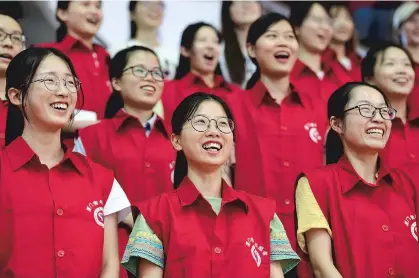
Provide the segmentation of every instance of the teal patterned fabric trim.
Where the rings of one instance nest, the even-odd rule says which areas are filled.
[[[299,263],[300,259],[291,247],[285,231],[283,232],[279,232],[271,233],[271,238],[270,242],[271,252],[270,257],[271,261],[280,261],[282,268],[284,274],[292,269]]]

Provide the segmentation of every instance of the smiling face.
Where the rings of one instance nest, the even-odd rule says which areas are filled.
[[[172,141],[174,146],[178,151],[182,149],[188,162],[188,166],[203,171],[207,171],[214,170],[223,166],[229,157],[233,146],[233,133],[226,134],[217,129],[215,123],[212,119],[217,120],[223,117],[228,117],[222,107],[217,101],[207,100],[201,103],[192,117],[196,120],[195,127],[192,127],[191,121],[186,122],[180,134],[181,135],[172,135]],[[208,119],[210,119],[210,127],[207,131],[201,132],[197,131],[195,128],[203,124],[196,118],[200,115],[204,116]],[[219,122],[221,125],[226,122]]]
[[[134,12],[131,13],[131,18],[136,24],[138,28],[156,29],[162,24],[164,13],[164,3],[161,1],[140,1],[136,4]]]
[[[4,75],[11,60],[13,58],[20,52],[24,49],[24,43],[14,43],[10,37],[11,36],[7,36],[3,41],[0,41],[0,72]],[[20,25],[15,20],[8,16],[0,15],[0,31],[8,34],[12,34],[12,37],[18,38],[22,39],[23,32]],[[4,88],[0,89],[4,91]]]
[[[218,64],[220,53],[220,41],[216,31],[212,28],[207,26],[203,26],[196,32],[192,47],[190,51],[182,47],[182,55],[190,58],[191,70],[193,72],[205,75],[214,73]]]
[[[384,149],[390,135],[392,125],[391,120],[384,120],[377,110],[373,118],[363,117],[360,113],[358,107],[345,113],[343,120],[336,119],[335,121],[331,121],[331,126],[341,137],[344,145],[349,150],[357,152],[375,153]],[[345,110],[350,109],[356,106],[366,104],[378,108],[387,107],[384,98],[378,90],[368,86],[358,86],[351,91],[347,105],[345,106]]]
[[[93,0],[89,1],[71,1],[69,5],[67,10],[58,10],[57,13],[58,18],[67,25],[68,31],[71,35],[78,37],[90,39],[94,37],[98,31],[101,25],[103,17],[102,8],[101,9],[102,2],[97,0]]]
[[[407,41],[408,44],[414,46],[419,45],[419,10],[418,10],[411,16],[405,21],[401,27],[401,31],[406,35]]]
[[[307,16],[304,20],[301,26],[297,29],[300,45],[305,47],[308,50],[314,53],[320,53],[324,51],[330,43],[332,36],[333,30],[331,26],[331,20],[327,12],[320,4],[314,3],[311,8]]]
[[[394,47],[390,47],[378,54],[374,68],[374,77],[368,81],[375,85],[385,92],[390,97],[398,96],[399,97],[407,97],[413,89],[415,77],[415,72],[411,63],[406,53],[401,49]]]
[[[148,51],[135,51],[129,55],[128,61],[125,67],[126,70],[123,74],[121,78],[112,80],[113,87],[121,93],[125,105],[136,107],[140,107],[146,110],[151,110],[156,104],[161,97],[163,86],[163,74],[157,57],[152,53]],[[147,73],[146,77],[143,77],[147,71],[152,71]]]
[[[270,75],[285,75],[290,73],[294,65],[297,58],[299,46],[291,25],[287,21],[283,20],[271,25],[265,33],[257,40],[255,46],[248,44],[248,52],[250,57],[255,58],[263,74]]]
[[[348,9],[344,7],[333,7],[330,12],[332,19],[333,37],[333,41],[337,43],[345,43],[349,41],[353,37],[354,31],[354,23],[352,19],[351,15]]]

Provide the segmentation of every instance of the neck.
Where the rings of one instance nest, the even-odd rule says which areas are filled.
[[[413,59],[416,63],[419,63],[419,45],[413,44],[408,44],[407,47],[408,52],[410,53]]]
[[[124,108],[125,111],[130,115],[138,119],[143,126],[147,123],[148,120],[152,117],[153,113],[153,111],[131,106],[125,105]]]
[[[213,171],[203,172],[198,170],[192,166],[188,166],[188,177],[194,184],[198,190],[203,196],[208,197],[222,197],[222,171],[218,168]]]
[[[25,140],[30,147],[37,155],[41,163],[46,165],[51,168],[60,162],[64,156],[64,152],[61,146],[61,130],[54,131],[48,132],[43,131],[43,132],[38,131],[34,126],[28,123],[25,123],[25,127],[22,134],[23,139]]]
[[[281,104],[284,99],[290,94],[290,88],[289,75],[281,77],[272,78],[265,76],[267,75],[262,74],[261,77],[261,81],[265,86],[269,92],[270,94],[275,100],[278,104]]]
[[[299,51],[299,59],[308,67],[314,72],[317,73],[321,71],[322,70],[321,63],[321,55],[317,53],[314,53],[310,52],[307,50],[302,46],[300,46]]]
[[[244,25],[236,28],[235,31],[240,48],[242,51],[245,50],[246,50],[247,37],[249,28],[250,28],[250,25]]]
[[[344,43],[339,43],[331,42],[331,45],[330,43],[329,47],[334,50],[338,59],[341,59],[345,57],[346,55],[346,48]]]
[[[136,35],[135,38],[136,40],[140,41],[150,47],[154,48],[159,46],[159,43],[157,39],[157,29],[143,28],[141,29],[137,29]]]
[[[397,110],[397,118],[400,118],[404,124],[405,123],[406,123],[408,115],[407,106],[407,97],[403,96],[398,96],[394,97],[390,95],[389,98],[389,100],[391,104],[391,106]]]
[[[213,88],[215,84],[214,83],[215,75],[216,74],[212,73],[203,74],[193,69],[190,71],[195,75],[201,78],[204,82],[209,88]]]
[[[84,44],[88,49],[93,50],[93,37],[84,37],[76,33],[69,29],[68,30],[68,34],[75,38]]]
[[[355,152],[351,151],[345,153],[347,157],[357,174],[367,182],[372,184],[376,184],[376,174],[378,170],[378,153],[359,152]]]
[[[6,79],[4,74],[0,73],[0,100],[6,100],[6,91],[5,93],[6,87]]]

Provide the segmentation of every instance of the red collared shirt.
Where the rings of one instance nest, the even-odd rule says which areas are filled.
[[[290,80],[295,87],[297,91],[307,96],[316,101],[321,100],[326,103],[333,92],[341,86],[348,82],[353,81],[353,80],[344,70],[344,69],[338,66],[334,63],[328,64],[323,63],[324,76],[323,79],[319,79],[319,77],[298,58],[291,73]]]
[[[408,101],[408,105],[411,109],[410,111],[415,115],[411,115],[415,118],[419,118],[419,65],[418,63],[414,63],[415,77],[415,84],[411,93],[409,96]]]
[[[8,112],[9,102],[4,100],[0,100],[0,148],[2,148],[5,144],[6,125],[7,120],[7,116]]]
[[[346,68],[342,63],[337,60],[337,56],[335,51],[331,48],[327,48],[325,52],[323,53],[322,58],[323,63],[333,68],[335,67],[339,67],[344,71],[351,77],[353,81],[361,81],[361,71],[360,66],[361,62],[361,58],[354,52],[349,53],[347,56],[351,64],[351,68]]]
[[[6,146],[0,154],[0,195],[8,194],[10,199],[9,209],[13,217],[13,252],[5,271],[13,273],[15,277],[99,277],[102,266],[104,231],[103,219],[106,214],[105,204],[108,200],[114,181],[113,173],[101,166],[92,162],[84,156],[70,151],[66,151],[63,160],[57,165],[49,169],[39,161],[38,157],[27,144],[21,136]]]
[[[315,198],[328,222],[333,234],[333,254],[334,264],[343,277],[361,278],[366,277],[376,278],[387,277],[419,277],[419,260],[418,237],[416,223],[415,201],[412,192],[412,183],[410,179],[396,171],[391,171],[382,163],[376,184],[369,184],[359,177],[346,157],[342,157],[339,162],[314,170],[305,172]]]
[[[267,278],[270,274],[270,222],[274,215],[275,205],[273,201],[248,194],[242,191],[236,191],[223,181],[222,188],[222,201],[220,213],[216,215],[211,206],[198,191],[193,183],[186,177],[177,190],[170,193],[166,193],[138,205],[140,211],[153,231],[162,242],[164,247],[164,255],[166,259],[164,271],[164,278],[185,277],[210,277],[214,278],[249,277],[256,277]],[[254,262],[250,242],[256,242],[264,250],[259,268]]]
[[[106,105],[112,91],[108,70],[110,59],[109,55],[105,49],[101,46],[96,44],[93,45],[93,50],[88,49],[86,46],[76,39],[69,35],[67,35],[61,42],[49,43],[44,43],[37,46],[46,48],[49,47],[58,49],[68,56],[71,60],[75,68],[78,77],[81,82],[84,96],[84,105],[81,109],[96,112],[99,119],[103,118]]]
[[[129,115],[121,109],[112,119],[106,119],[95,125],[79,130],[79,134],[86,154],[91,157],[94,161],[113,170],[116,178],[126,193],[131,202],[136,202],[145,200],[158,195],[164,192],[169,192],[173,190],[173,176],[176,157],[176,152],[173,147],[170,140],[171,129],[167,126],[165,122],[158,117],[155,122],[148,137],[144,128],[140,122],[135,118]]]
[[[246,100],[244,103],[249,110],[256,127],[255,134],[258,138],[264,179],[264,185],[256,187],[249,192],[274,199],[277,203],[277,213],[282,222],[293,247],[296,247],[294,216],[294,190],[297,177],[302,171],[323,166],[323,147],[327,124],[325,120],[320,118],[320,114],[315,114],[316,108],[308,98],[294,90],[280,105],[275,102],[262,82],[258,81],[253,88],[247,91],[244,96]]]
[[[183,99],[192,94],[197,92],[201,92],[213,94],[218,96],[226,100],[238,92],[241,92],[241,90],[238,86],[228,83],[224,79],[221,75],[215,75],[214,86],[213,88],[208,87],[202,79],[190,72],[185,76],[178,80],[171,80],[166,82],[164,88],[162,99],[163,103],[165,119],[171,121],[172,115],[177,106],[181,103]]]

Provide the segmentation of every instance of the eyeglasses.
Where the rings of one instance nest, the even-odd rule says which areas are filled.
[[[16,45],[23,45],[25,42],[25,36],[22,34],[12,33],[8,33],[0,29],[0,41],[4,41],[8,38],[6,37],[10,37],[11,42]]]
[[[366,118],[373,118],[376,114],[377,110],[378,110],[381,117],[385,120],[392,120],[396,117],[397,110],[391,107],[386,107],[378,108],[368,104],[363,104],[348,109],[344,111],[344,113],[356,109],[358,109],[360,115]]]
[[[205,116],[201,115],[197,115],[188,120],[190,121],[191,125],[195,130],[199,132],[203,132],[207,131],[210,127],[210,124],[213,120],[216,124],[216,128],[221,132],[225,134],[229,134],[233,131],[235,127],[235,123],[230,119],[226,117],[222,117],[215,119],[210,119]]]
[[[32,81],[32,83],[39,82],[43,82],[46,88],[51,91],[56,92],[59,90],[60,86],[60,80],[56,75],[50,74],[44,77],[44,78]],[[80,89],[81,83],[77,78],[70,76],[69,76],[64,79],[62,79],[64,82],[65,87],[70,91],[70,92],[75,93]]]
[[[163,71],[159,68],[151,69],[153,70],[148,70],[141,66],[137,66],[139,65],[135,66],[129,67],[123,70],[123,72],[130,70],[134,76],[139,77],[144,79],[150,74],[155,81],[160,82],[164,80],[164,75]]]

